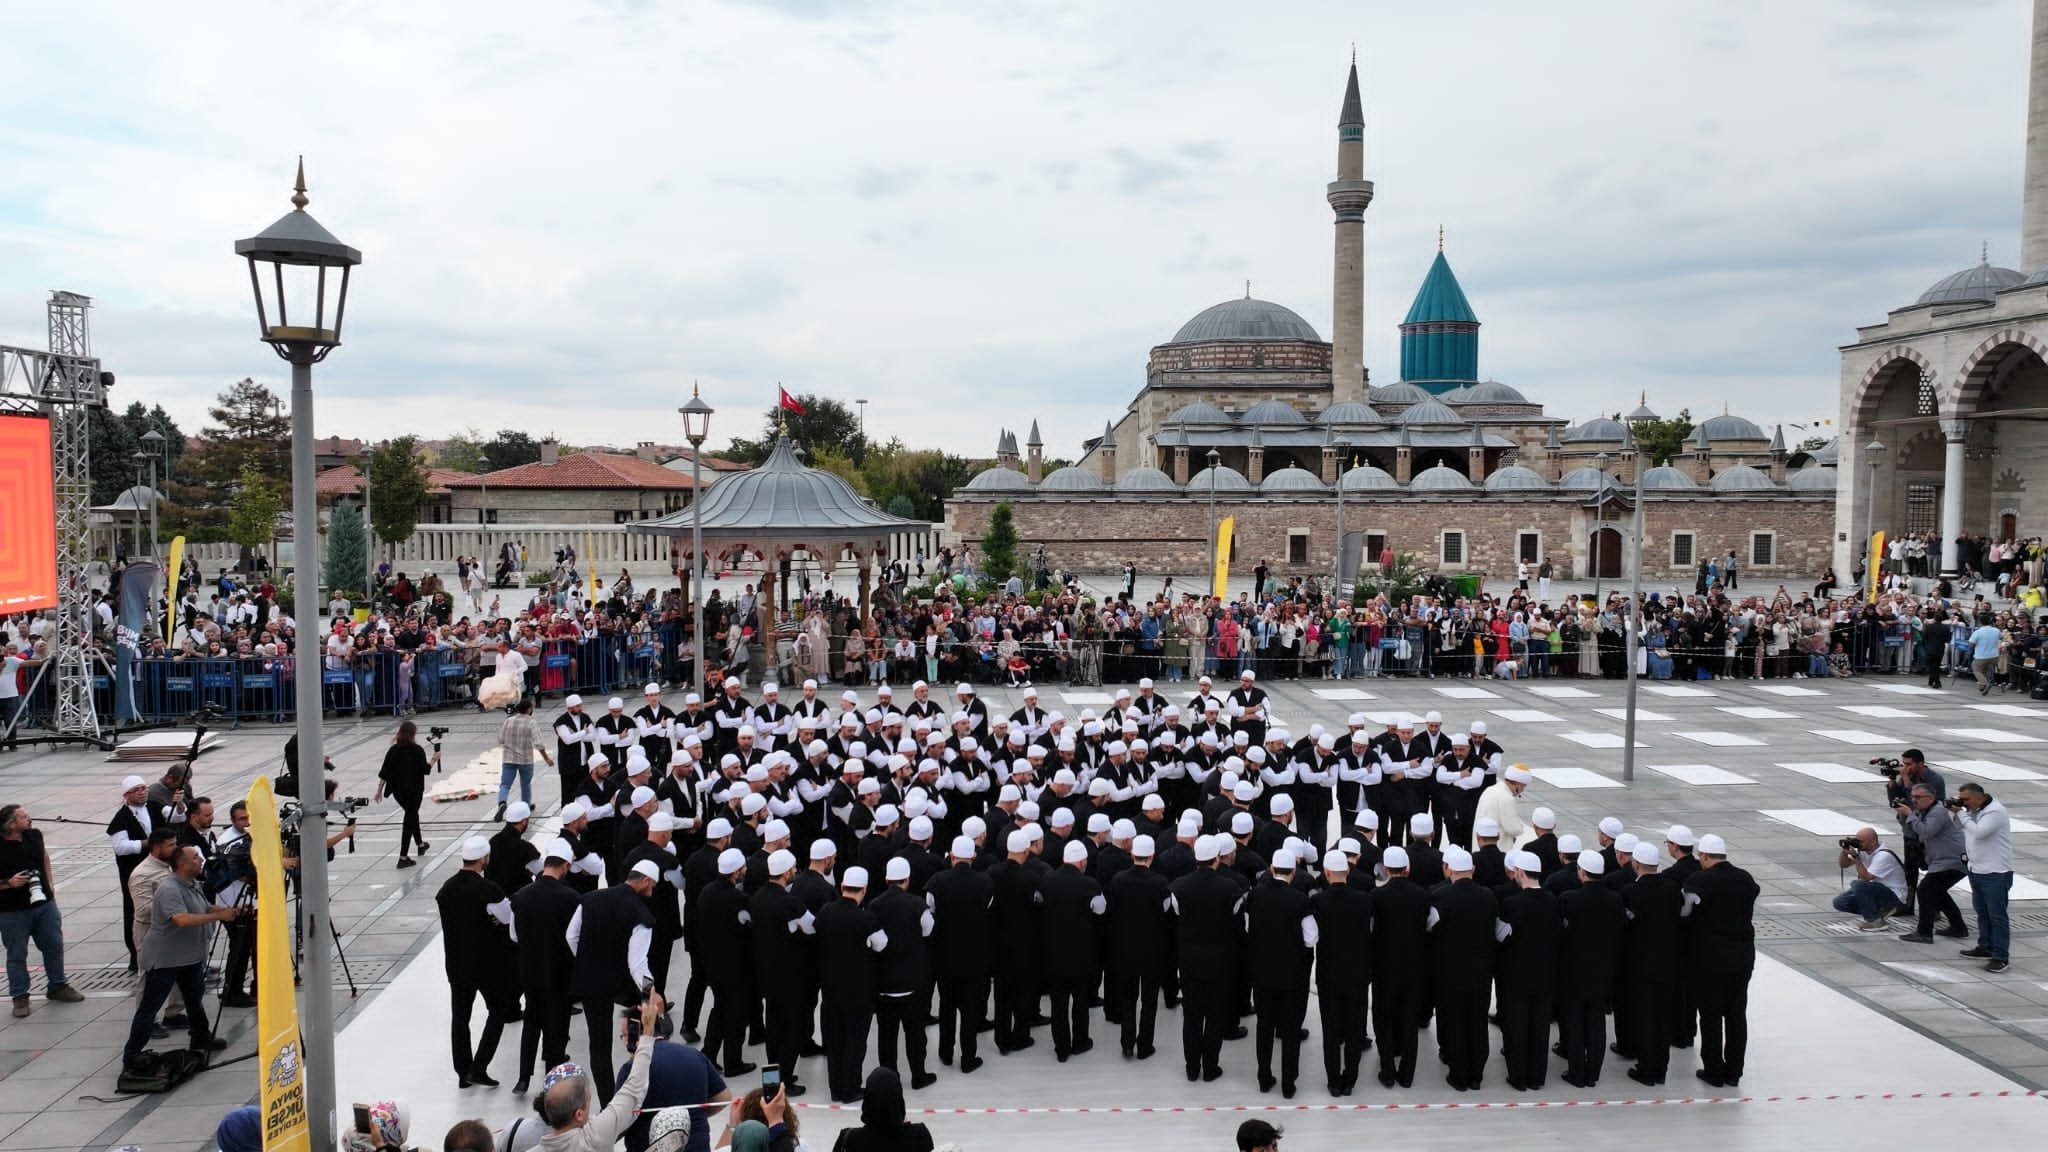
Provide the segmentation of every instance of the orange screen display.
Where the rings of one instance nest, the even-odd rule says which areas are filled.
[[[0,415],[0,615],[56,607],[57,601],[56,542],[51,428],[48,420],[38,416]]]

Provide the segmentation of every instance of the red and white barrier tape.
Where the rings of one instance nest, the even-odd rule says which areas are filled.
[[[1746,1096],[1669,1097],[1579,1100],[1530,1100],[1297,1104],[1278,1103],[1160,1106],[1030,1106],[934,1107],[906,1109],[909,1115],[938,1116],[1047,1115],[1159,1115],[1188,1114],[1440,1111],[1487,1111],[1549,1109],[1589,1109],[1663,1106],[2029,1098],[2048,1096],[2048,1091],[2012,1089],[1938,1092],[1844,1093]],[[791,1104],[808,1111],[859,1112],[861,1105],[793,1100]],[[708,1110],[730,1108],[730,1102],[689,1106]]]

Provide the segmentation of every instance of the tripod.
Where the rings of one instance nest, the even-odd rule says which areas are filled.
[[[293,916],[293,965],[294,987],[303,985],[302,963],[304,950],[304,934],[305,918],[303,913],[302,898],[296,870],[287,870],[286,877]],[[351,1000],[359,998],[360,992],[354,979],[342,939],[330,916],[328,920],[329,933],[350,991]]]

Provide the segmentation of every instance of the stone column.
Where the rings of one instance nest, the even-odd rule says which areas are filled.
[[[1401,445],[1396,448],[1395,457],[1395,479],[1402,484],[1406,484],[1411,480],[1412,464],[1412,448],[1407,445]]]
[[[1189,451],[1186,444],[1174,446],[1172,458],[1172,474],[1174,482],[1178,485],[1185,486],[1189,479]]]
[[[1321,479],[1326,484],[1334,484],[1338,477],[1337,451],[1334,446],[1327,446],[1322,447],[1321,460]]]
[[[2033,13],[2023,197],[2020,271],[2029,275],[2048,265],[2048,0],[2035,0]]]
[[[1263,460],[1263,448],[1254,443],[1248,450],[1248,464],[1247,477],[1252,485],[1256,487],[1262,482],[1264,469]]]
[[[1942,419],[1940,424],[1946,443],[1941,523],[1943,539],[1941,549],[1941,573],[1946,576],[1954,576],[1959,570],[1958,536],[1963,530],[1963,493],[1965,457],[1965,444],[1974,422],[1968,419]]]
[[[1476,485],[1483,484],[1487,477],[1486,451],[1484,447],[1476,445],[1468,448],[1468,479]]]
[[[1101,480],[1107,486],[1114,485],[1117,478],[1117,447],[1115,441],[1106,436],[1098,447],[1100,462]]]
[[[858,607],[859,619],[864,627],[870,612],[870,590],[872,578],[872,552],[864,549],[859,556],[859,602]]]

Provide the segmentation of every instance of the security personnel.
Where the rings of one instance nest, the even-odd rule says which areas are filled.
[[[1296,861],[1294,851],[1282,847],[1272,855],[1268,872],[1257,881],[1245,901],[1252,952],[1249,973],[1256,1011],[1256,1051],[1260,1092],[1270,1092],[1276,1083],[1272,1071],[1273,1044],[1277,1036],[1281,1052],[1280,1086],[1284,1097],[1292,1100],[1297,1090],[1302,1029],[1306,1011],[1310,971],[1318,928],[1311,909],[1311,897],[1293,884]]]
[[[1388,880],[1373,892],[1372,1016],[1380,1054],[1378,1078],[1383,1087],[1412,1086],[1417,1054],[1419,1026],[1425,1012],[1423,979],[1428,939],[1427,930],[1431,911],[1429,895],[1408,877],[1409,858],[1405,849],[1398,845],[1385,848],[1381,863]]]
[[[958,835],[950,845],[949,866],[927,881],[924,891],[936,922],[929,949],[938,978],[939,1060],[951,1066],[957,1035],[961,1073],[972,1073],[984,1063],[977,1053],[978,1037],[989,996],[991,974],[994,884],[990,876],[974,868],[976,849],[972,838]]]
[[[1007,835],[1005,858],[992,863],[988,873],[993,885],[991,911],[996,937],[1004,945],[991,956],[995,1012],[995,1040],[998,1051],[1005,1054],[1033,1046],[1031,1031],[1037,1018],[1040,977],[1039,948],[1040,933],[1038,895],[1039,882],[1048,869],[1045,863],[1031,853],[1031,831],[1017,827]]]
[[[653,939],[654,923],[647,901],[660,876],[652,861],[636,863],[624,882],[584,896],[567,929],[567,943],[577,957],[570,988],[582,1005],[591,1060],[590,1074],[602,1100],[608,1101],[615,1088],[612,1044],[616,1007],[643,1003],[653,980],[648,958]]]
[[[1447,882],[1430,893],[1430,969],[1434,979],[1438,1042],[1446,1067],[1447,1081],[1456,1091],[1472,1091],[1481,1087],[1488,1049],[1487,1013],[1491,990],[1498,906],[1494,894],[1472,882],[1473,861],[1468,851],[1453,845],[1443,851]]]
[[[869,879],[865,870],[857,866],[847,869],[839,886],[840,897],[817,912],[815,922],[820,949],[821,991],[821,1029],[827,1072],[828,1095],[836,1103],[852,1103],[862,1099],[864,1078],[862,1072],[878,991],[879,957],[888,940],[873,912],[862,905]]]
[[[504,826],[489,839],[489,861],[483,873],[507,896],[514,895],[532,881],[540,855],[539,849],[523,838],[531,816],[530,805],[515,800],[506,808]]]
[[[1062,848],[1061,865],[1041,880],[1043,969],[1050,998],[1051,1029],[1056,1059],[1062,1063],[1093,1048],[1089,1033],[1089,1000],[1101,977],[1096,919],[1107,910],[1099,883],[1085,872],[1089,858],[1086,845],[1075,839]]]
[[[512,935],[519,952],[518,972],[524,1003],[515,1094],[526,1093],[536,1055],[544,1071],[567,1061],[572,975],[576,958],[567,945],[567,928],[580,905],[580,895],[565,882],[575,851],[567,841],[557,836],[543,849],[543,873],[512,899]]]
[[[1556,896],[1537,883],[1542,868],[1532,853],[1517,851],[1508,858],[1508,877],[1513,890],[1500,901],[1498,917],[1503,933],[1499,951],[1498,978],[1504,1063],[1508,1085],[1517,1091],[1539,1090],[1544,1086],[1550,1057],[1550,1030],[1557,988],[1561,922]]]
[[[1701,1067],[1695,1075],[1713,1087],[1739,1088],[1747,1042],[1747,992],[1755,961],[1753,914],[1759,888],[1752,875],[1727,861],[1727,846],[1720,836],[1709,834],[1698,837],[1697,856],[1702,867],[1683,882],[1684,915],[1690,922],[1690,980],[1699,1014]]]
[[[1372,933],[1373,899],[1371,873],[1360,871],[1358,884],[1351,883],[1352,866],[1344,852],[1334,849],[1323,856],[1322,867],[1325,886],[1310,897],[1310,909],[1317,926],[1316,971],[1324,1061],[1329,1091],[1334,1096],[1348,1096],[1354,1091],[1367,1036],[1368,989],[1372,971]]]
[[[1635,1034],[1632,1049],[1637,1064],[1628,1070],[1630,1078],[1649,1087],[1663,1084],[1668,1067],[1683,903],[1682,891],[1669,875],[1658,870],[1662,856],[1656,843],[1638,843],[1633,856],[1637,880],[1622,894],[1628,922],[1624,942],[1627,968],[1622,992],[1631,1002],[1630,1020]]]
[[[517,959],[506,929],[512,922],[512,908],[501,889],[485,876],[491,852],[490,840],[471,836],[461,848],[462,865],[442,886],[436,896],[443,941],[444,966],[451,993],[451,1052],[460,1087],[498,1085],[487,1073],[505,1024],[517,1011]],[[483,1030],[472,1050],[469,1028],[471,1008],[481,995],[487,1014]]]
[[[696,959],[703,965],[714,1002],[705,1032],[705,1052],[721,1065],[722,1073],[729,1079],[755,1070],[755,1065],[744,1060],[742,1054],[747,1028],[756,1006],[748,898],[741,885],[747,857],[737,848],[726,848],[717,857],[718,877],[698,895],[699,947]]]
[[[1148,1059],[1155,1053],[1155,1024],[1161,989],[1171,972],[1173,924],[1167,907],[1172,887],[1167,877],[1153,867],[1156,846],[1151,835],[1139,835],[1132,841],[1131,866],[1118,872],[1107,885],[1107,957],[1109,999],[1121,1028],[1121,1047],[1124,1058]]]
[[[815,930],[815,918],[791,889],[796,873],[796,857],[788,849],[778,849],[768,858],[768,879],[749,900],[750,930],[758,986],[765,998],[765,1035],[768,1065],[779,1068],[784,1092],[792,1096],[803,1095],[806,1089],[797,1079],[797,1058],[809,1024],[803,1015],[813,998],[806,980],[810,965],[807,956]]]
[[[873,912],[887,938],[880,956],[877,1014],[880,1030],[877,1046],[878,1063],[895,1071],[899,1033],[911,1072],[910,1084],[913,1089],[926,1088],[938,1079],[926,1069],[926,1031],[931,992],[931,965],[925,942],[936,922],[922,895],[909,893],[910,861],[898,856],[886,864],[886,889],[874,901]]]
[[[557,739],[556,767],[560,786],[559,795],[564,803],[578,794],[586,777],[586,753],[598,747],[593,720],[585,713],[580,695],[572,694],[565,699],[565,711],[555,719],[553,726]]]
[[[1171,884],[1170,903],[1176,918],[1175,936],[1180,963],[1183,1026],[1182,1045],[1187,1079],[1213,1082],[1221,1077],[1220,1052],[1224,1036],[1235,1028],[1237,959],[1244,937],[1243,918],[1244,888],[1219,869],[1220,842],[1229,838],[1218,834],[1196,839],[1194,853],[1197,868]]]
[[[1566,1069],[1561,1078],[1573,1087],[1590,1088],[1597,1083],[1606,1051],[1606,1014],[1613,999],[1617,962],[1621,952],[1626,920],[1620,891],[1602,881],[1606,863],[1600,852],[1582,851],[1577,863],[1582,885],[1559,898],[1561,928],[1557,1017]]]
[[[682,939],[682,915],[679,901],[681,866],[669,846],[675,820],[664,811],[658,811],[649,817],[647,837],[624,862],[624,870],[629,872],[634,864],[646,859],[655,864],[660,876],[649,896],[649,905],[655,917],[655,928],[650,965],[656,987],[667,999],[667,982],[674,945]]]

